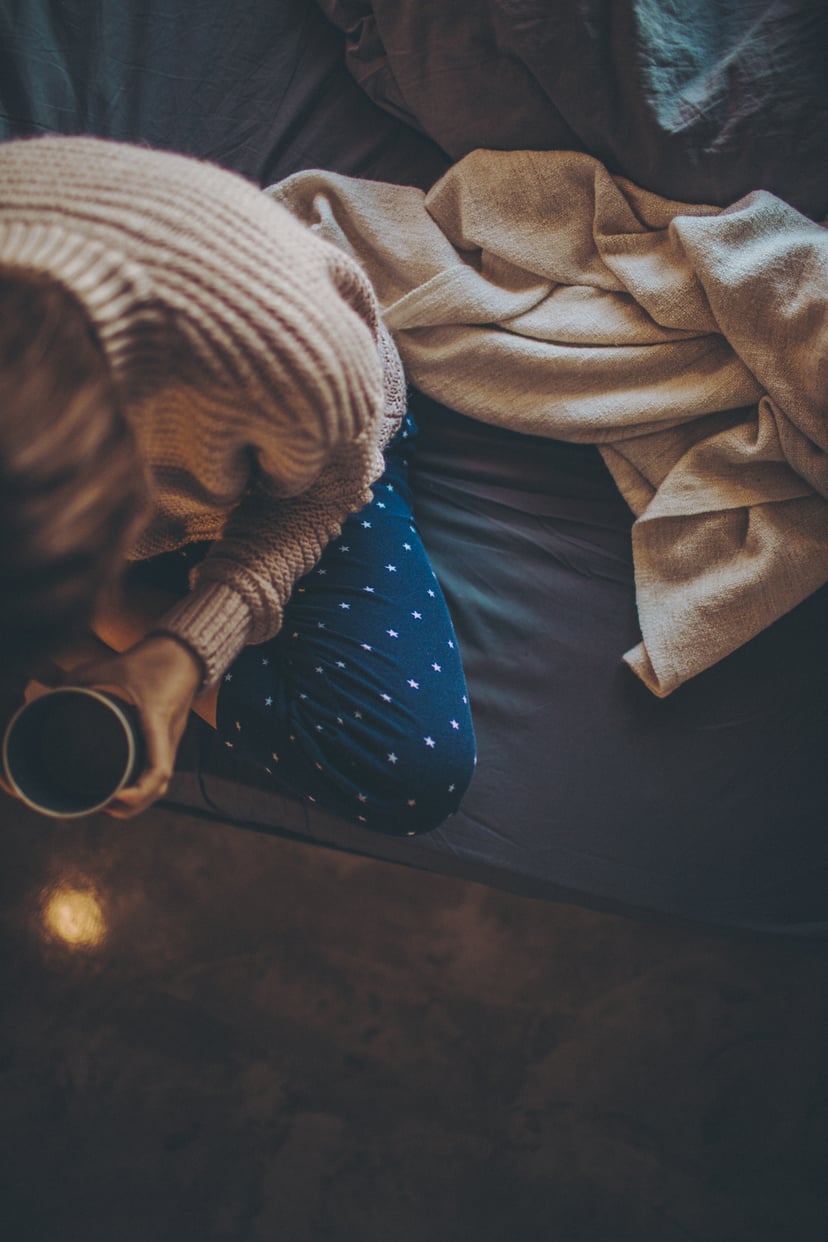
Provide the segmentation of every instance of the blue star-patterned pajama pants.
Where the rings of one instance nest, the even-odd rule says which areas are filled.
[[[373,487],[373,501],[346,520],[341,535],[326,548],[317,566],[296,585],[278,635],[266,643],[245,648],[223,678],[218,697],[217,727],[226,745],[272,775],[275,783],[348,820],[388,833],[408,835],[434,828],[456,810],[471,778],[475,761],[475,741],[460,652],[444,598],[418,534],[407,477],[407,453],[417,430],[409,415],[386,453],[386,471]]]

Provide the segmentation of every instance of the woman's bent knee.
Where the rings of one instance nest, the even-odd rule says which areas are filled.
[[[476,750],[473,732],[469,726],[462,736],[456,736],[448,746],[428,731],[421,736],[412,734],[384,745],[356,758],[342,756],[323,764],[316,761],[316,768],[329,796],[314,796],[331,810],[369,829],[393,835],[408,836],[433,830],[458,810],[472,779],[476,762]]]
[[[475,756],[474,734],[469,721],[462,733],[459,725],[452,738],[440,737],[439,730],[376,738],[364,746],[333,744],[319,728],[293,733],[279,767],[279,777],[311,803],[370,830],[394,836],[413,836],[422,832],[430,832],[458,810],[474,774]]]

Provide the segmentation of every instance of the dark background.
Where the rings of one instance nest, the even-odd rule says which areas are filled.
[[[614,916],[500,893],[478,885],[155,810],[127,826],[105,818],[51,825],[3,799],[0,839],[0,1237],[18,1242],[425,1242],[824,1242],[828,1215],[828,997],[825,953]],[[65,935],[100,942],[70,945]]]
[[[54,825],[0,797],[0,1238],[17,1242],[703,1242],[824,1242],[828,1233],[828,958],[821,948],[531,900],[472,883],[158,809],[124,825],[103,817]],[[249,0],[241,6],[180,0],[0,0],[0,133],[95,132],[205,155],[265,183],[312,165],[428,186],[448,162],[436,145],[379,110],[346,73],[342,39],[308,0]],[[658,816],[620,834],[617,804],[588,832],[553,799],[539,811],[544,833],[526,835],[524,818],[445,838],[440,864],[466,867],[502,846],[514,869],[582,872],[612,853],[616,890],[653,893],[663,909],[712,902],[717,920],[757,917],[807,935],[809,918],[825,936],[821,817],[801,836],[783,799],[764,836],[735,815],[731,834],[693,809],[710,801],[677,748],[665,745],[667,770],[652,770],[676,795],[658,798]],[[627,138],[645,171],[728,196],[754,168],[801,177],[802,204],[824,200],[825,160],[803,159],[777,135],[757,153],[741,141],[750,111],[700,112],[669,107],[670,69],[648,116],[612,107],[615,83],[601,71],[633,26],[610,16],[642,5],[578,4],[599,79],[593,84],[571,56],[561,79],[589,109],[567,111],[574,141],[590,139],[582,123],[611,118],[609,159],[623,162]],[[807,672],[812,700],[798,689],[784,732],[770,726],[807,770],[811,739],[813,780],[794,782],[802,800],[819,804],[824,708],[823,626],[818,615],[793,652]],[[397,27],[403,3],[373,6],[387,17],[388,49],[372,40],[370,24],[352,34],[351,61],[375,96],[404,88],[409,120],[433,99],[416,75],[426,49],[407,60]],[[755,688],[759,718],[783,708],[787,666],[759,645],[724,672],[719,693]],[[719,28],[701,21],[712,5],[649,5],[678,20],[691,11],[710,48],[724,31],[743,55],[742,25],[808,13],[815,33],[821,6],[750,2]],[[819,40],[811,37],[804,89],[794,74],[782,121],[814,152],[827,133],[809,102]],[[500,749],[487,745],[487,779],[512,806],[543,798],[542,772],[499,766]],[[455,58],[446,40],[437,48],[459,104],[497,81],[481,57]],[[722,60],[722,77],[699,75],[691,55],[681,61],[677,90],[698,91],[728,80],[750,85],[750,55]],[[481,722],[508,734],[523,726],[483,699],[494,646],[487,634],[474,663]],[[444,513],[432,494],[433,533],[451,585],[473,556],[439,548]],[[580,705],[590,732],[560,739],[589,758],[604,701]],[[510,99],[496,118],[519,126],[505,141],[525,144],[527,114]],[[530,38],[525,62],[505,59],[506,76],[550,64]],[[505,688],[533,678],[528,640],[518,669],[504,665]],[[762,65],[785,69],[796,45],[780,37]],[[536,13],[537,4],[488,0],[486,12]],[[451,141],[461,114],[447,108],[431,117]],[[742,868],[742,845],[767,861],[765,873]],[[370,4],[327,4],[345,24]],[[668,121],[635,144],[635,123]],[[705,717],[718,727],[723,713],[699,693]],[[750,88],[746,103],[760,113],[770,96]],[[653,747],[668,736],[651,711]],[[721,142],[705,128],[710,116],[722,119]],[[809,26],[790,20],[791,39]]]

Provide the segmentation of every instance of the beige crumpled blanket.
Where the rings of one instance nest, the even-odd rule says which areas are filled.
[[[372,279],[412,384],[455,410],[517,431],[597,445],[636,518],[632,532],[637,602],[643,641],[623,657],[656,695],[663,696],[733,651],[828,581],[828,231],[767,192],[754,192],[725,210],[665,200],[607,172],[595,158],[571,152],[497,152],[480,150],[455,164],[426,196],[418,190],[317,172],[299,173],[269,191],[319,233],[358,258]]]

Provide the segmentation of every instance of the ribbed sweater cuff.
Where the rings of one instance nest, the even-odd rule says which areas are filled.
[[[222,583],[207,582],[185,597],[160,618],[151,632],[173,634],[190,647],[202,662],[204,674],[198,693],[203,693],[213,688],[246,644],[252,623],[250,611],[245,601],[232,587]]]

